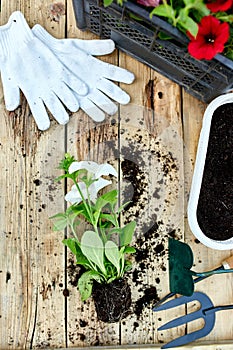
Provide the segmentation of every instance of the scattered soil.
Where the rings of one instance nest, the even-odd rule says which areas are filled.
[[[118,279],[109,284],[103,284],[95,283],[93,287],[93,291],[92,295],[94,300],[96,310],[98,319],[104,322],[111,323],[120,321],[131,313],[130,309],[131,303],[131,292],[130,287],[125,279]]]
[[[197,210],[197,218],[200,228],[206,236],[214,240],[225,240],[233,237],[233,103],[221,105],[214,113],[212,119],[207,153],[202,183]]]
[[[135,305],[135,309],[134,311],[138,319],[139,319],[142,313],[143,309],[147,306],[149,306],[151,309],[155,303],[156,304],[159,300],[159,299],[156,287],[152,286],[144,290],[144,292],[143,296],[136,301]]]

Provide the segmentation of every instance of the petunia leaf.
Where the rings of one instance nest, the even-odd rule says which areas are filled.
[[[135,221],[131,221],[122,228],[120,232],[120,246],[127,246],[131,243],[136,226],[136,222]]]
[[[189,31],[194,37],[197,35],[198,30],[198,26],[196,22],[190,17],[188,16],[184,10],[180,10],[180,13],[178,23],[181,27],[185,29],[185,31]]]
[[[62,241],[64,245],[68,247],[75,256],[76,258],[76,263],[77,265],[81,265],[86,267],[91,268],[89,261],[82,252],[80,247],[80,243],[74,238],[67,238],[69,239],[65,239]]]
[[[101,278],[99,274],[96,272],[92,270],[84,273],[82,275],[79,279],[78,282],[78,288],[81,296],[81,300],[84,301],[88,299],[91,295],[92,294],[93,282],[95,280],[100,283],[101,282]]]
[[[104,264],[104,247],[103,243],[101,239],[96,232],[92,231],[85,231],[81,239],[81,250],[88,260],[92,262],[98,266],[102,273],[106,274],[106,270]]]
[[[59,213],[51,217],[50,218],[50,219],[54,219],[54,223],[53,228],[54,231],[60,231],[64,230],[67,226],[68,225],[67,216],[65,213]]]
[[[69,239],[64,239],[62,242],[63,244],[69,248],[74,255],[76,255],[78,248],[79,250],[78,244],[76,239],[72,238],[67,238]]]
[[[188,7],[195,9],[203,16],[207,16],[210,12],[206,5],[203,2],[203,0],[184,0],[184,4]]]
[[[123,252],[125,254],[132,254],[136,252],[136,249],[135,248],[130,246],[126,246]]]
[[[107,241],[105,244],[105,255],[110,262],[116,267],[118,275],[120,274],[120,256],[119,252],[118,247],[113,241]]]
[[[116,204],[117,200],[117,190],[114,190],[110,191],[105,194],[104,194],[97,199],[95,204],[95,208],[97,211],[102,209],[102,208],[108,204],[112,204],[112,205]]]
[[[106,214],[100,213],[100,219],[102,219],[106,220],[105,222],[106,224],[106,221],[110,222],[111,224],[116,225],[116,219],[114,215],[110,214]]]
[[[151,11],[150,16],[151,18],[154,15],[160,16],[173,19],[174,21],[176,12],[175,11],[172,7],[173,6],[165,5],[160,5],[156,7]]]
[[[110,4],[114,1],[112,0],[104,0],[104,6],[106,7],[110,5],[112,5]]]

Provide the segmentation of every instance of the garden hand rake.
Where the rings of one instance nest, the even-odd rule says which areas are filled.
[[[214,306],[211,300],[205,293],[199,292],[194,292],[191,297],[183,296],[165,303],[156,308],[156,312],[157,311],[167,310],[190,302],[197,301],[200,303],[200,308],[196,311],[192,312],[188,314],[172,320],[158,328],[158,331],[162,330],[166,330],[171,328],[176,327],[200,318],[204,319],[204,326],[200,329],[184,335],[169,342],[160,348],[163,349],[184,345],[207,335],[211,332],[214,327],[215,323],[215,312],[222,310],[233,309],[233,305]]]
[[[153,307],[153,311],[156,311],[156,308],[168,299],[177,294],[188,296],[192,295],[194,288],[194,284],[214,274],[229,273],[233,272],[233,255],[229,257],[222,261],[222,265],[218,267],[213,270],[198,273],[190,270],[193,263],[193,254],[191,248],[186,244],[173,239],[169,239],[169,272],[170,288],[171,292],[166,295],[156,303]],[[192,280],[192,275],[198,277]]]

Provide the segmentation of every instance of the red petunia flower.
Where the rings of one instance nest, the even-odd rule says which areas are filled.
[[[207,0],[207,1],[206,5],[209,10],[215,13],[221,11],[226,11],[232,7],[233,5],[233,0]]]
[[[227,41],[229,37],[229,24],[225,22],[226,23],[221,23],[218,19],[210,15],[202,18],[198,26],[198,32],[196,37],[193,37],[188,31],[188,35],[191,40],[188,45],[188,50],[191,56],[197,59],[202,59],[211,60],[217,53],[221,53],[224,49],[224,46]]]
[[[160,1],[161,0],[137,0],[137,3],[142,5],[144,6],[153,7],[157,7],[159,5]]]

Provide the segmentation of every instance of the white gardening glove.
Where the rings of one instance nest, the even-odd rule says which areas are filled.
[[[74,95],[75,90],[81,95],[85,95],[88,91],[87,85],[76,76],[62,64],[48,47],[33,34],[21,12],[16,11],[11,15],[7,24],[0,27],[0,66],[5,102],[7,110],[11,111],[17,108],[20,103],[20,89],[22,90],[29,104],[31,111],[40,130],[49,129],[50,121],[45,105],[60,124],[68,123],[69,117],[63,105],[73,112],[77,111],[79,107],[78,101]]]
[[[82,80],[86,83],[89,89],[89,93],[85,96],[80,96],[80,94],[75,94],[81,108],[95,121],[102,121],[105,117],[105,113],[112,115],[116,113],[117,109],[116,104],[110,99],[112,99],[121,104],[127,104],[130,100],[129,95],[118,86],[110,80],[129,84],[133,82],[134,78],[133,74],[125,69],[119,67],[102,61],[92,56],[93,55],[98,55],[109,54],[114,50],[115,46],[113,40],[91,40],[69,39],[56,39],[47,32],[44,28],[37,24],[32,29],[33,33],[45,44],[49,47],[60,61]]]

